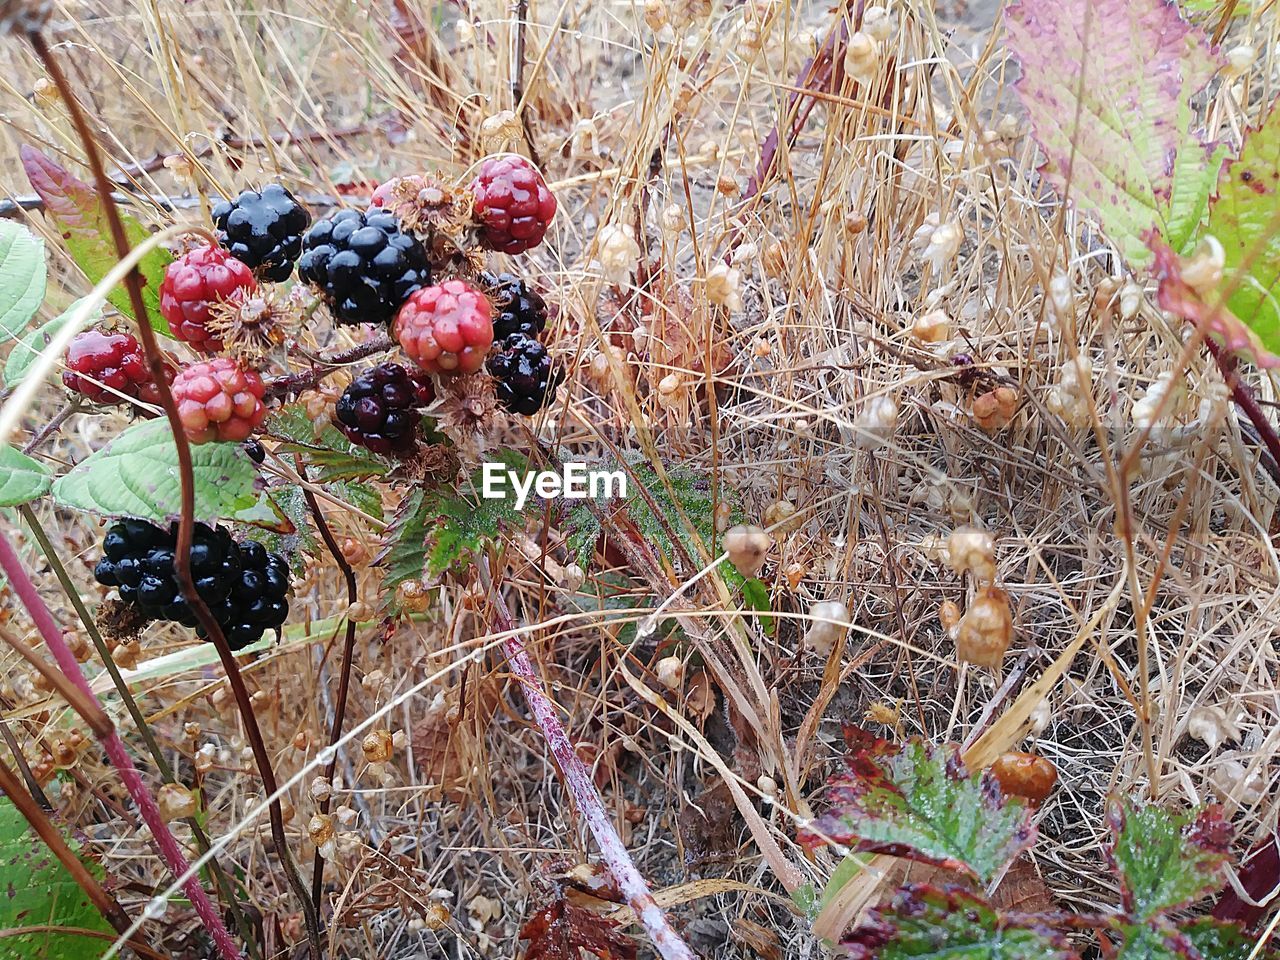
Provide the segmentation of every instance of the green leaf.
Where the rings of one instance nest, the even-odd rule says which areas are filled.
[[[60,505],[110,516],[136,517],[164,524],[180,514],[180,488],[177,451],[167,420],[157,419],[135,424],[53,483],[53,497]],[[257,468],[239,443],[206,443],[191,446],[195,497],[195,519],[212,523],[220,520],[263,523],[276,521],[279,515],[261,495]]]
[[[1165,225],[1165,238],[1171,247],[1180,253],[1188,253],[1198,239],[1199,229],[1209,212],[1211,195],[1217,182],[1218,173],[1227,154],[1227,146],[1221,145],[1211,153],[1206,149],[1189,145],[1179,152],[1175,161],[1169,207]]]
[[[853,758],[850,776],[830,788],[831,809],[800,834],[800,841],[812,847],[831,840],[862,851],[906,857],[966,873],[985,884],[1035,840],[1029,812],[1021,800],[1005,798],[989,771],[971,777],[956,753],[947,754],[920,741],[910,741],[896,753],[885,756],[865,750]]]
[[[47,273],[43,241],[16,222],[0,219],[0,332],[5,340],[14,338],[25,328],[40,307],[45,294]]]
[[[1222,167],[1217,196],[1211,204],[1206,231],[1222,244],[1224,255],[1223,290],[1234,289],[1226,303],[1231,312],[1258,340],[1262,348],[1274,355],[1280,353],[1280,237],[1280,106],[1274,104],[1261,126],[1247,134],[1239,157]]]
[[[351,481],[341,481],[326,485],[327,489],[335,496],[357,508],[363,513],[377,520],[383,520],[383,502],[381,493],[375,488],[368,484]]]
[[[1240,925],[1217,920],[1211,917],[1200,917],[1183,926],[1180,932],[1203,960],[1249,960],[1256,946],[1256,938],[1247,933]],[[1260,960],[1272,960],[1275,956],[1275,951],[1266,948],[1258,955]]]
[[[381,595],[383,606],[391,613],[399,612],[398,587],[403,582],[423,578],[425,574],[428,548],[427,540],[431,519],[427,506],[426,490],[417,487],[404,497],[383,536],[382,548],[373,562],[383,568],[383,584]]]
[[[1186,164],[1204,163],[1204,149],[1192,127],[1191,97],[1211,80],[1219,62],[1202,35],[1192,30],[1167,0],[1023,0],[1006,8],[1009,47],[1022,65],[1017,91],[1030,116],[1034,132],[1046,158],[1042,174],[1061,196],[1069,196],[1082,210],[1096,217],[1131,265],[1141,265],[1151,258],[1142,237],[1154,227],[1167,237],[1187,232],[1197,204],[1198,189],[1183,175],[1174,217],[1175,157],[1190,152]]]
[[[744,581],[742,585],[743,599],[749,609],[759,612],[771,612],[770,596],[768,586],[755,577]],[[766,635],[772,636],[776,629],[776,618],[769,616],[758,617],[760,624]]]
[[[299,575],[304,575],[308,564],[308,557],[314,554],[318,547],[317,535],[312,523],[310,511],[301,486],[294,484],[284,484],[271,488],[269,498],[282,516],[286,518],[292,529],[283,531],[250,524],[245,531],[246,537],[262,544],[268,551],[281,554],[287,559],[292,570]]]
[[[1144,922],[1166,911],[1182,908],[1220,888],[1232,833],[1230,823],[1223,818],[1220,806],[1208,806],[1196,812],[1173,814],[1153,805],[1138,807],[1125,800],[1112,798],[1108,806],[1108,824],[1113,838],[1107,854],[1119,877],[1124,911]]]
[[[869,922],[855,929],[843,943],[853,960],[1022,960],[1079,960],[1079,955],[1062,934],[1034,918],[999,914],[986,900],[960,888],[910,884],[900,889],[888,904],[873,909]]]
[[[62,865],[28,829],[25,819],[7,799],[0,802],[0,874],[3,878],[3,894],[0,898],[0,929],[7,930],[21,927],[48,926],[56,929],[46,933],[0,937],[0,960],[97,960],[105,950],[108,941],[59,931],[55,928],[77,928],[112,933],[112,929]],[[102,871],[90,863],[90,871],[101,878]]]
[[[862,872],[866,865],[871,862],[872,856],[868,854],[850,853],[841,859],[822,892],[821,898],[817,905],[816,912],[820,913],[835,897],[844,886]]]
[[[268,418],[263,429],[267,435],[282,441],[278,450],[297,454],[309,469],[308,480],[319,483],[326,483],[334,480],[377,477],[388,474],[390,467],[367,451],[351,443],[334,427],[327,425],[316,435],[313,422],[302,404],[296,403],[283,407]]]
[[[92,283],[97,284],[119,260],[101,201],[96,190],[76,177],[55,161],[29,145],[20,146],[20,160],[32,187],[43,201],[45,212],[61,232],[70,255]],[[157,333],[167,336],[173,335],[159,310],[159,289],[166,267],[173,257],[163,248],[156,248],[143,257],[137,268],[142,284],[142,296],[148,315],[146,319]],[[149,238],[149,232],[143,225],[123,211],[118,211],[131,247]],[[124,315],[132,317],[133,311],[127,290],[122,285],[109,294],[108,300]]]
[[[6,360],[3,372],[4,387],[11,388],[17,385],[25,376],[29,369],[47,347],[60,328],[65,324],[81,301],[77,300],[63,312],[56,317],[28,332],[14,345]],[[101,319],[100,308],[90,319],[91,324]]]
[[[23,454],[10,445],[0,445],[0,507],[11,507],[27,503],[41,496],[49,490],[52,481],[48,470],[44,465]]]

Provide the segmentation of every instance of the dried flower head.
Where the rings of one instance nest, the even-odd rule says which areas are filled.
[[[441,396],[437,406],[438,428],[452,440],[461,455],[471,459],[478,459],[488,445],[488,432],[498,421],[499,406],[495,396],[492,379],[486,375],[478,374],[452,378],[443,384]]]
[[[415,234],[424,245],[433,264],[455,262],[463,269],[472,268],[477,271],[483,267],[482,255],[469,240],[468,229],[472,227],[473,194],[468,190],[458,189],[433,176],[415,174],[393,178],[381,184],[374,192],[373,202],[397,215],[403,228]]]
[[[717,262],[706,273],[706,289],[709,300],[713,303],[735,312],[743,309],[743,302],[741,294],[741,271],[723,262]]]
[[[273,349],[285,343],[289,336],[301,326],[304,313],[295,297],[281,294],[278,287],[270,284],[251,291],[242,288],[226,300],[211,304],[207,327],[212,337],[223,342],[226,352],[232,356],[250,360],[260,359]]]
[[[855,429],[854,444],[861,449],[874,450],[881,448],[891,439],[897,424],[898,408],[896,401],[890,396],[877,396],[867,401],[855,421]]]
[[[724,545],[729,560],[740,573],[747,577],[755,576],[763,566],[772,542],[771,538],[758,526],[741,525],[731,529],[725,534]]]
[[[522,138],[523,134],[519,117],[512,110],[504,110],[487,117],[481,122],[479,130],[481,143],[486,153],[498,152],[506,148],[509,144],[517,142]]]
[[[852,77],[860,82],[869,83],[876,78],[881,62],[881,51],[880,44],[872,34],[864,30],[856,32],[849,36],[846,46],[844,61],[845,70]]]
[[[157,803],[162,819],[166,822],[170,822],[191,817],[197,813],[198,807],[197,799],[194,793],[186,787],[176,783],[166,783],[157,791]]]
[[[823,601],[810,606],[809,613],[811,618],[804,636],[803,644],[825,658],[829,658],[846,633],[850,619],[850,612],[844,603],[837,601]]]
[[[961,526],[952,531],[947,542],[947,563],[954,571],[960,574],[971,572],[978,580],[990,582],[996,577],[995,547],[994,539],[989,532],[968,526]]]
[[[1012,618],[1007,594],[997,587],[984,587],[979,589],[956,627],[957,654],[960,660],[991,670],[998,670],[1011,643],[1012,635]]]
[[[1011,421],[1018,408],[1019,396],[1016,389],[1006,386],[1000,386],[980,395],[973,401],[972,414],[975,421],[983,430],[990,433],[1000,430]]]

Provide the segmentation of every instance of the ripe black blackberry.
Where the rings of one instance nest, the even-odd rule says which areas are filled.
[[[547,305],[543,297],[531,288],[527,281],[513,274],[484,272],[479,275],[480,284],[494,303],[493,324],[495,341],[502,341],[515,333],[522,333],[531,338],[537,338],[547,323]]]
[[[287,280],[302,249],[302,235],[310,223],[310,214],[284,186],[273,183],[264,186],[260,191],[244,190],[233,200],[223,200],[214,207],[213,216],[220,242],[234,257],[252,268],[261,279],[273,282]]]
[[[288,571],[283,558],[268,554],[260,545],[249,542],[238,544],[224,528],[196,523],[190,555],[192,576],[198,593],[218,621],[234,650],[258,639],[266,629],[279,627],[287,616]],[[134,605],[146,618],[173,621],[187,627],[198,627],[197,619],[179,585],[175,569],[176,523],[167,531],[141,519],[127,519],[114,524],[103,539],[103,556],[95,568],[95,578],[104,585],[116,587],[122,601]]]
[[[434,396],[430,380],[425,374],[413,376],[400,364],[388,362],[372,367],[354,379],[343,392],[335,406],[335,424],[350,441],[379,454],[407,454],[414,450],[421,418],[418,410],[430,403]]]
[[[513,412],[531,416],[550,403],[562,378],[560,372],[552,370],[552,358],[541,343],[521,333],[515,333],[505,338],[499,351],[488,358],[487,365],[489,372],[495,379],[495,391],[497,398],[505,407]]]
[[[366,213],[354,210],[341,210],[314,225],[303,238],[303,252],[298,264],[300,278],[317,289],[329,305],[338,321],[351,324],[389,322],[409,295],[431,280],[425,247],[411,234],[403,231],[396,216],[387,210],[372,208]]]

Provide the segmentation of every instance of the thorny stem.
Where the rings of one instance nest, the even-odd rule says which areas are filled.
[[[135,268],[126,275],[125,284],[153,381],[168,420],[175,443],[181,492],[181,505],[174,564],[177,581],[198,622],[218,652],[241,714],[241,719],[267,793],[273,797],[277,791],[276,778],[237,663],[218,622],[196,590],[189,560],[194,528],[194,487],[190,446],[165,374],[165,357],[156,340],[141,293],[141,280]],[[34,30],[27,37],[58,90],[84,148],[118,257],[122,259],[130,252],[130,244],[111,193],[112,184],[106,175],[96,140],[76,96],[43,37]],[[318,916],[288,848],[281,806],[278,797],[270,806],[270,823],[274,844],[291,885],[300,902],[313,954],[317,959],[321,956]],[[214,917],[222,936],[231,941],[219,917]],[[172,839],[166,825],[163,832]]]
[[[140,733],[156,766],[166,783],[178,783],[176,777],[103,639],[78,590],[58,556],[38,517],[29,504],[18,508],[23,519],[28,525],[46,559],[81,621],[108,673],[116,690]],[[259,957],[259,950],[248,921],[242,911],[232,884],[215,858],[209,865],[211,875],[231,913],[234,922],[254,958]],[[193,817],[183,821],[191,828],[197,847],[203,855],[210,847],[208,838],[201,826]]]
[[[348,612],[337,696],[328,745],[331,755],[325,774],[327,781],[332,784],[338,762],[336,745],[341,738],[347,706],[356,632],[356,622]],[[318,530],[334,560],[341,570],[345,581],[349,607],[357,602],[358,590],[354,570],[344,555],[326,520],[314,494],[307,486],[303,486],[303,494]],[[312,897],[316,904],[320,903],[324,866],[324,860],[317,846],[313,865]],[[327,794],[319,802],[320,813],[327,816],[332,798]],[[305,481],[305,471],[300,459],[297,466],[299,477]]]
[[[70,848],[36,801],[22,787],[17,777],[7,765],[0,761],[0,789],[19,811],[37,835],[54,855],[116,932],[123,934],[129,929],[130,921],[114,897],[107,893]]]
[[[1206,338],[1205,343],[1231,392],[1234,402],[1244,412],[1257,432],[1273,463],[1264,465],[1273,478],[1280,484],[1280,437],[1251,389],[1239,378],[1234,357],[1224,354],[1221,348],[1211,339]]]
[[[26,454],[30,454],[40,447],[46,439],[59,430],[68,418],[73,414],[79,411],[80,407],[78,401],[73,399],[42,427],[38,433],[24,446],[22,452]]]
[[[306,372],[281,376],[268,381],[266,385],[266,398],[280,398],[314,388],[327,377],[340,368],[375,354],[391,349],[394,345],[388,336],[377,336],[353,348],[326,359],[323,365]]]
[[[515,622],[500,591],[494,587],[487,558],[477,555],[474,559],[483,585],[493,606],[494,623],[498,632],[511,634],[503,642],[508,664],[519,681],[528,705],[560,770],[562,780],[598,845],[606,866],[663,960],[695,960],[695,955],[670,925],[615,829],[589,771],[577,754],[556,713],[555,707],[543,689],[543,682],[518,633]]]
[[[44,675],[82,718],[100,742],[126,790],[137,805],[142,820],[150,830],[157,849],[175,878],[183,876],[189,870],[186,858],[164,819],[132,758],[91,689],[57,624],[8,537],[0,534],[0,565],[19,601],[27,611],[56,661],[60,674],[24,644],[5,638]],[[239,960],[240,952],[196,876],[191,876],[183,885],[183,889],[214,942],[223,960]]]

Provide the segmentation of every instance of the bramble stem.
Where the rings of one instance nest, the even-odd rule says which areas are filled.
[[[61,672],[61,676],[25,645],[10,643],[47,677],[82,718],[100,742],[126,790],[137,805],[141,818],[150,830],[157,848],[175,878],[183,876],[188,870],[187,860],[159,810],[154,799],[121,739],[93,692],[61,631],[7,535],[0,535],[0,568],[8,578],[13,591],[32,619]],[[239,960],[240,953],[217,911],[196,877],[192,876],[183,885],[184,892],[212,938],[223,960]]]
[[[518,633],[515,622],[502,596],[493,583],[487,558],[477,555],[475,559],[481,580],[493,605],[495,626],[498,632],[511,634],[503,642],[508,663],[519,681],[527,703],[561,772],[561,778],[600,849],[602,858],[658,953],[665,960],[695,960],[695,955],[671,926],[615,829],[589,771],[577,754],[556,713],[555,707],[543,689],[543,682]]]
[[[237,663],[216,618],[196,590],[190,560],[194,529],[194,492],[191,450],[166,374],[166,359],[150,324],[136,265],[124,278],[139,335],[159,399],[171,427],[178,463],[181,503],[174,563],[177,582],[201,628],[217,650],[236,700],[241,719],[267,794],[275,797],[278,783]],[[30,32],[27,37],[58,90],[84,148],[118,257],[124,259],[130,254],[130,244],[112,194],[112,182],[107,178],[94,134],[58,62],[39,32]],[[287,877],[300,903],[314,958],[321,956],[318,916],[287,845],[281,804],[278,798],[270,806],[270,824],[273,841]]]

